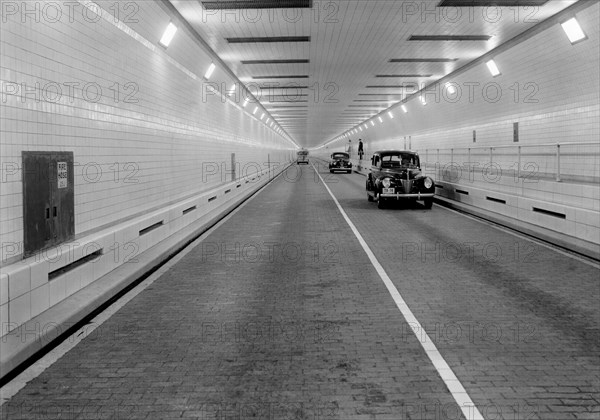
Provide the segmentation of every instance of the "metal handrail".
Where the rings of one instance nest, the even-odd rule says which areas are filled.
[[[545,147],[550,147],[555,148],[555,179],[557,182],[561,182],[561,146],[589,146],[594,145],[600,147],[600,142],[566,142],[560,143],[556,143],[524,144],[498,145],[476,146],[468,146],[454,147],[445,149],[435,148],[431,149],[427,148],[425,150],[425,160],[428,161],[429,150],[435,151],[437,154],[437,159],[439,163],[440,151],[444,152],[449,151],[451,162],[454,162],[454,154],[456,149],[461,150],[466,150],[468,155],[468,159],[470,163],[472,149],[473,150],[484,150],[489,149],[489,158],[490,164],[493,163],[493,149],[499,149],[516,148],[518,162],[517,171],[517,177],[521,177],[521,160],[522,148]]]

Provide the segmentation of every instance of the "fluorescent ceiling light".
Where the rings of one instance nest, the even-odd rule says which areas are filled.
[[[401,105],[401,108],[404,113],[407,113],[408,112],[406,107],[405,105]]]
[[[380,115],[378,118],[381,124],[383,121],[382,119]]]
[[[421,96],[420,95],[420,100],[422,104],[422,105],[426,105],[427,103],[425,97]]]
[[[268,120],[265,121],[265,123],[269,123],[270,119],[270,117],[266,119]]]
[[[260,118],[261,122],[263,118],[264,118],[265,114],[263,112]]]
[[[493,59],[486,62],[486,64],[490,72],[494,77],[500,75],[500,72],[494,60]]]
[[[255,107],[255,110],[253,111],[253,115],[256,114],[257,110],[258,112],[258,107]]]
[[[575,17],[574,17],[560,24],[561,25],[567,36],[572,44],[587,38],[587,37],[583,31]]]
[[[162,37],[159,42],[159,43],[165,47],[168,47],[175,34],[177,30],[177,27],[171,22],[170,22],[167,27]]]
[[[388,114],[391,119],[395,118],[394,117],[394,116],[390,110],[388,113]]]
[[[359,127],[359,130],[362,131],[362,127]]]
[[[249,101],[249,99],[247,98],[244,100],[243,107],[246,107]]]
[[[371,125],[374,126],[375,124],[374,125],[374,121],[371,120]]]
[[[204,76],[207,79],[209,79],[211,76],[216,67],[214,64],[215,63],[211,63]]]

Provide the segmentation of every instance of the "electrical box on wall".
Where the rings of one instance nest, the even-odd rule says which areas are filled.
[[[23,214],[24,234],[24,256],[28,257],[38,251],[71,239],[74,235],[74,189],[73,152],[52,152],[22,151]]]

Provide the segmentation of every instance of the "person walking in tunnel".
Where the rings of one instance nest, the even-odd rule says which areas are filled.
[[[362,160],[363,154],[364,154],[363,145],[362,139],[359,139],[358,146],[358,150],[359,160]]]

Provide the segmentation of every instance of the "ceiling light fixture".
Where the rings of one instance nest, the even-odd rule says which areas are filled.
[[[167,47],[168,47],[175,34],[177,31],[177,27],[171,22],[170,22],[164,32],[159,42],[162,46]]]
[[[390,110],[388,113],[388,114],[391,119],[395,118],[394,117],[394,116]]]
[[[216,67],[214,63],[211,63],[204,76],[207,79],[209,79],[214,71]]]
[[[404,113],[407,113],[408,112],[406,107],[403,103],[403,105],[401,105],[401,108]]]
[[[587,39],[587,37],[575,17],[574,17],[560,24],[562,27],[570,41],[572,45],[573,44],[582,40]]]
[[[495,77],[501,74],[494,60],[493,59],[488,61],[487,60],[486,64],[489,70],[493,77]]]

